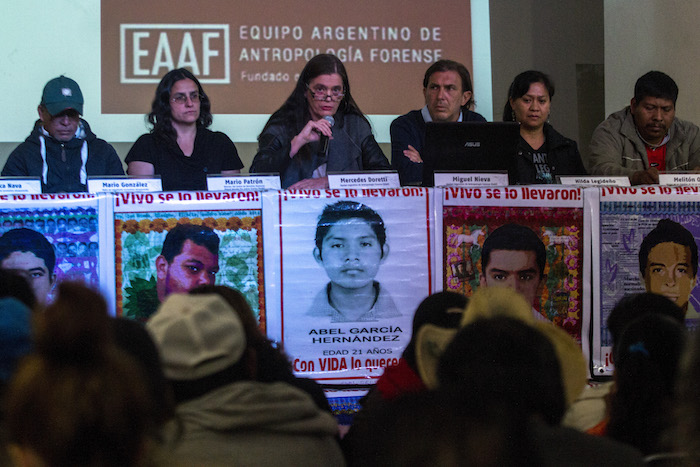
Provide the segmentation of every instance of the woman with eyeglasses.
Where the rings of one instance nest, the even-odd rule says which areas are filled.
[[[210,174],[230,175],[239,173],[243,166],[234,144],[224,133],[211,131],[207,127],[212,124],[211,104],[201,85],[195,76],[185,68],[169,71],[161,80],[156,90],[151,112],[147,116],[148,121],[153,127],[150,133],[141,136],[134,144],[126,157],[128,175],[160,175],[163,191],[182,190],[207,190],[206,176]]]
[[[329,54],[320,54],[311,59],[302,70],[295,88],[284,104],[271,116],[258,138],[258,150],[250,169],[250,173],[280,173],[282,188],[303,189],[328,188],[327,172],[338,172],[389,169],[390,164],[375,140],[369,122],[352,97],[348,78],[344,65],[338,58]]]

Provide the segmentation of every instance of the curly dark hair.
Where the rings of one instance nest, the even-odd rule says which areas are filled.
[[[213,120],[211,112],[211,103],[208,97],[204,91],[198,79],[188,70],[184,68],[180,68],[167,72],[161,80],[156,89],[151,111],[147,116],[148,122],[153,125],[152,132],[157,135],[163,136],[169,139],[176,140],[177,136],[176,132],[172,125],[171,109],[170,100],[172,87],[178,81],[186,79],[190,79],[197,85],[200,98],[200,115],[196,126],[204,128],[210,126]]]
[[[338,114],[356,114],[367,120],[352,96],[347,72],[342,62],[335,56],[331,54],[319,54],[308,61],[301,73],[293,91],[282,106],[274,112],[266,124],[261,134],[271,125],[281,123],[289,128],[295,134],[299,133],[310,119],[307,99],[308,85],[315,78],[321,75],[337,73],[341,76],[345,95],[340,103],[338,110]],[[337,123],[343,124],[337,119]]]

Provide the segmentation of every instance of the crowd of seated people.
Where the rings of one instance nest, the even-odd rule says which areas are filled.
[[[319,385],[294,375],[287,356],[264,335],[243,295],[234,289],[212,285],[168,296],[146,323],[109,316],[107,304],[99,292],[77,283],[62,282],[52,303],[43,306],[33,298],[31,287],[19,271],[0,271],[0,436],[2,465],[168,466],[189,465],[444,465],[449,466],[666,465],[696,465],[700,459],[700,378],[700,335],[686,335],[682,310],[665,297],[648,293],[625,297],[611,313],[607,323],[614,338],[615,377],[597,404],[591,402],[585,360],[578,344],[564,331],[533,316],[530,303],[517,290],[481,286],[470,298],[446,291],[427,297],[414,312],[413,335],[398,365],[388,368],[364,401],[344,438]]]
[[[427,122],[486,122],[483,116],[474,112],[475,102],[470,73],[464,64],[441,58],[425,71],[422,90],[426,105],[396,118],[391,124],[391,162],[374,139],[371,125],[352,95],[348,74],[342,62],[332,54],[319,54],[306,63],[290,96],[269,119],[258,138],[258,148],[248,172],[252,173],[279,173],[282,188],[327,188],[329,172],[396,170],[402,185],[419,184],[423,179],[423,158]],[[582,159],[577,142],[558,133],[548,121],[555,89],[552,78],[539,70],[528,70],[516,75],[505,95],[503,121],[520,123],[520,135],[516,157],[517,184],[553,184],[563,175],[628,176],[633,185],[659,183],[659,172],[700,171],[700,133],[697,125],[674,117],[679,88],[671,77],[659,71],[650,71],[637,80],[629,106],[609,116],[596,128],[590,143],[590,155]],[[147,118],[152,130],[135,141],[126,158],[128,176],[160,176],[163,190],[207,190],[207,175],[234,175],[244,168],[235,146],[226,134],[207,129],[213,122],[212,103],[196,76],[182,67],[166,73],[158,85]],[[124,175],[123,166],[113,147],[96,136],[83,118],[84,95],[75,81],[62,75],[47,82],[43,91],[33,132],[8,157],[1,176],[40,177],[43,192],[86,192],[88,176]]]

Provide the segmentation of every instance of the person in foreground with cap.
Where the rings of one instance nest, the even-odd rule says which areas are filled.
[[[84,99],[79,86],[75,81],[64,76],[60,76],[49,81],[44,88],[41,101],[38,107],[39,118],[36,122],[32,133],[10,155],[0,175],[4,176],[41,176],[42,192],[87,192],[87,176],[124,175],[123,165],[114,148],[105,141],[96,137],[86,121],[82,119]]]
[[[146,324],[159,350],[164,372],[172,386],[176,402],[176,419],[165,433],[166,442],[175,465],[232,465],[343,466],[344,461],[335,437],[338,427],[333,416],[319,409],[308,394],[284,382],[263,383],[257,380],[255,351],[247,343],[242,322],[230,305],[221,297],[215,294],[195,295],[171,294]]]

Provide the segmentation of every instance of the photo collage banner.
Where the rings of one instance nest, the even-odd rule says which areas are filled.
[[[79,280],[102,290],[114,315],[146,322],[166,296],[204,285],[225,285],[241,292],[267,335],[281,346],[290,358],[295,372],[328,385],[365,385],[376,381],[385,366],[396,364],[411,337],[413,313],[425,296],[446,289],[469,296],[480,286],[503,286],[515,288],[531,301],[533,316],[563,328],[579,343],[589,360],[592,377],[610,377],[613,370],[610,335],[605,324],[611,309],[626,294],[648,291],[667,296],[686,311],[686,324],[690,330],[700,326],[700,292],[697,285],[697,240],[700,236],[700,191],[693,187],[637,187],[576,188],[546,187],[420,188],[226,192],[182,192],[139,194],[53,194],[0,196],[0,267],[25,273],[41,303],[50,303],[61,280]]]

